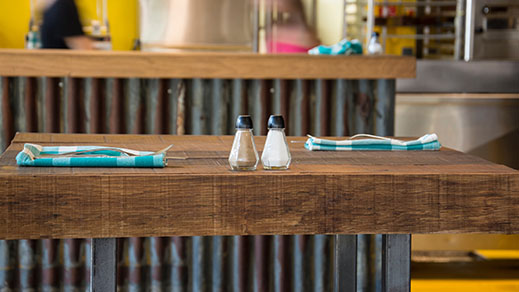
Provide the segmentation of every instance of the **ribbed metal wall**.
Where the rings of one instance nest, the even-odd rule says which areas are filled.
[[[253,117],[255,135],[266,134],[266,120],[271,113],[280,113],[286,117],[288,135],[344,136],[359,133],[372,133],[390,136],[393,132],[395,80],[297,80],[147,79],[4,78],[0,80],[0,148],[5,149],[16,131],[27,132],[174,134],[234,134],[234,119],[239,114],[249,113]],[[118,286],[120,291],[333,291],[334,236],[303,236],[260,236],[137,238],[118,239]],[[90,240],[34,240],[0,241],[0,290],[60,290],[79,291],[88,290],[90,266]],[[359,291],[375,291],[380,289],[371,279],[380,278],[380,260],[376,255],[380,249],[380,238],[372,236],[360,236],[358,247]]]

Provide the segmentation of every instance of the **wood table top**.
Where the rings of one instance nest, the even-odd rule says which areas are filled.
[[[472,156],[448,149],[437,151],[310,151],[303,148],[304,137],[288,137],[292,158],[290,169],[285,171],[265,171],[259,166],[256,172],[232,172],[227,161],[233,138],[228,136],[114,135],[21,133],[17,135],[0,160],[0,239],[119,237],[275,234],[437,233],[519,233],[519,171]],[[52,168],[16,166],[15,157],[25,142],[46,145],[96,145],[155,151],[174,144],[166,156],[185,158],[171,161],[164,169],[114,168]],[[263,149],[264,137],[254,137],[259,152]]]

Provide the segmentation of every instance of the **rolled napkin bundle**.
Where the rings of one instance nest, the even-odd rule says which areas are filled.
[[[99,146],[42,146],[34,144],[25,144],[23,150],[16,155],[17,164],[21,166],[63,167],[148,167],[152,168],[165,167],[166,163],[166,152],[172,145],[166,148],[156,152],[131,150],[123,148]]]
[[[320,45],[308,50],[308,53],[314,55],[345,55],[362,54],[363,50],[362,48],[362,44],[356,39],[349,41],[347,39],[343,39],[337,43],[330,46]]]
[[[358,150],[382,150],[391,151],[395,150],[399,151],[414,150],[439,150],[441,146],[439,142],[436,134],[427,134],[415,140],[405,141],[383,137],[365,134],[360,134],[354,136],[347,140],[331,140],[318,138],[308,135],[309,139],[305,142],[305,148],[312,151],[321,150],[343,150],[347,151]],[[367,137],[368,139],[353,140],[360,137]]]

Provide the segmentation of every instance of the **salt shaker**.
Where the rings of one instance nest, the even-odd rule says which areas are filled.
[[[248,115],[241,115],[237,117],[236,126],[236,132],[229,158],[229,163],[232,170],[242,171],[251,170],[256,170],[259,158],[253,139],[252,127],[252,118]]]
[[[379,36],[377,32],[373,32],[367,48],[369,54],[374,55],[379,55],[383,53],[383,49],[382,46],[379,41],[378,36]]]
[[[268,129],[269,129],[266,140],[262,155],[262,162],[264,169],[277,170],[288,169],[291,161],[291,157],[286,139],[285,133],[284,131],[285,127],[284,118],[280,115],[271,115],[268,121]]]

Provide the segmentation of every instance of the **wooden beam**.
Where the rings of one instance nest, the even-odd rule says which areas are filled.
[[[0,76],[96,77],[103,78],[113,77],[126,78],[134,77],[139,78],[204,78],[287,79],[381,79],[414,78],[416,73],[416,61],[414,57],[392,56],[317,56],[302,54],[273,55],[246,53],[168,53],[146,52],[47,50],[22,50],[0,49]]]

